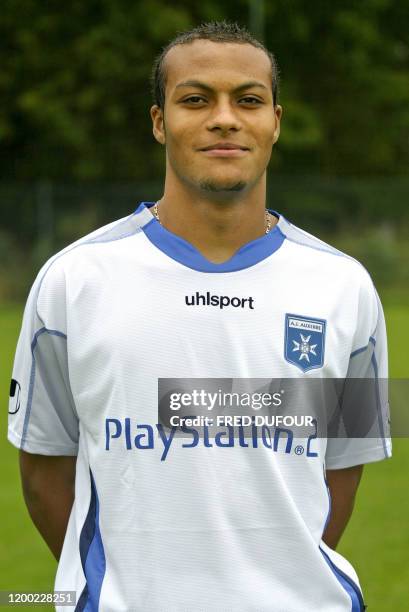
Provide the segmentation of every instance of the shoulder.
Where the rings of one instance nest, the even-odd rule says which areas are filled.
[[[280,215],[279,228],[285,236],[287,245],[291,252],[291,259],[296,267],[299,274],[319,279],[324,291],[329,291],[336,285],[344,291],[344,295],[353,298],[357,311],[357,316],[367,319],[369,326],[374,326],[382,309],[380,301],[372,279],[368,271],[361,262],[306,231],[292,224]]]
[[[40,281],[52,275],[54,271],[65,266],[68,262],[77,257],[84,258],[85,253],[91,252],[93,250],[85,248],[100,245],[108,245],[131,237],[139,233],[147,221],[146,215],[140,214],[138,208],[134,213],[105,225],[80,238],[59,251],[47,260],[39,272],[38,277]],[[151,213],[148,214],[151,219]]]
[[[299,265],[316,266],[317,273],[320,269],[327,271],[343,271],[347,274],[350,281],[356,281],[372,291],[373,287],[373,282],[368,272],[361,262],[310,233],[298,227],[280,215],[279,228],[284,235]]]
[[[75,241],[56,253],[46,261],[38,273],[32,286],[28,302],[32,303],[41,319],[41,311],[46,311],[52,303],[53,308],[63,307],[65,298],[65,286],[68,273],[78,278],[87,274],[88,266],[95,256],[100,258],[114,245],[139,233],[146,220],[142,220],[135,210],[131,215],[118,219],[97,229]]]

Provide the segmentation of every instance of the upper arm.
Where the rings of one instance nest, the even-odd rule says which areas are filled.
[[[37,455],[73,456],[77,454],[79,435],[79,423],[70,383],[68,368],[67,336],[64,274],[62,270],[56,266],[46,265],[38,276],[30,292],[25,309],[13,367],[12,382],[10,389],[8,439],[18,448]]]
[[[56,491],[63,488],[70,488],[74,489],[75,479],[76,457],[72,456],[48,456],[28,453],[20,449],[19,454],[20,471],[24,493],[26,497],[40,493],[46,488]]]
[[[328,441],[326,455],[326,470],[339,470],[391,457],[391,444],[389,418],[388,389],[388,364],[386,326],[381,302],[369,276],[363,277],[359,295],[357,320],[351,344],[351,352],[343,386],[343,392],[339,407],[339,417],[340,425]]]
[[[355,494],[361,479],[364,465],[358,465],[347,468],[326,471],[326,476],[327,484],[330,490],[332,499],[334,496],[334,492],[338,493]]]

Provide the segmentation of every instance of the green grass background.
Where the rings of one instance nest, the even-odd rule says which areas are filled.
[[[354,513],[338,549],[355,567],[360,578],[369,612],[389,612],[409,609],[409,502],[408,485],[409,463],[409,440],[396,438],[393,443],[393,459],[366,465],[358,494]],[[2,434],[0,445],[1,477],[0,496],[1,517],[0,526],[0,590],[17,590],[52,591],[56,563],[28,516],[22,496],[18,467],[18,451],[6,441],[8,389],[15,347],[21,323],[22,306],[2,306],[0,310],[0,390],[3,408],[0,423]],[[391,377],[409,378],[408,350],[409,344],[409,307],[392,305],[385,308],[388,331]],[[34,606],[37,611],[51,608],[44,606]]]

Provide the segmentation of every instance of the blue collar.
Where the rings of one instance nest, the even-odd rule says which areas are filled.
[[[189,242],[165,228],[153,216],[141,228],[149,240],[159,249],[167,255],[185,266],[201,272],[214,272],[218,273],[239,271],[250,267],[267,258],[281,247],[285,237],[279,227],[279,222],[271,229],[269,233],[247,243],[238,249],[229,260],[222,263],[214,263],[208,260]],[[141,202],[137,208],[135,214],[143,213],[146,218],[146,211],[153,206],[155,202]],[[270,213],[280,219],[280,215],[272,210],[268,209]]]

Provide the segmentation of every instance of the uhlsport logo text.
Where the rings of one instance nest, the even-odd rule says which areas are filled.
[[[239,308],[245,308],[254,309],[254,297],[241,297],[211,294],[208,290],[206,293],[201,293],[197,291],[194,294],[185,296],[185,302],[187,306],[212,306],[221,309],[228,307]]]

